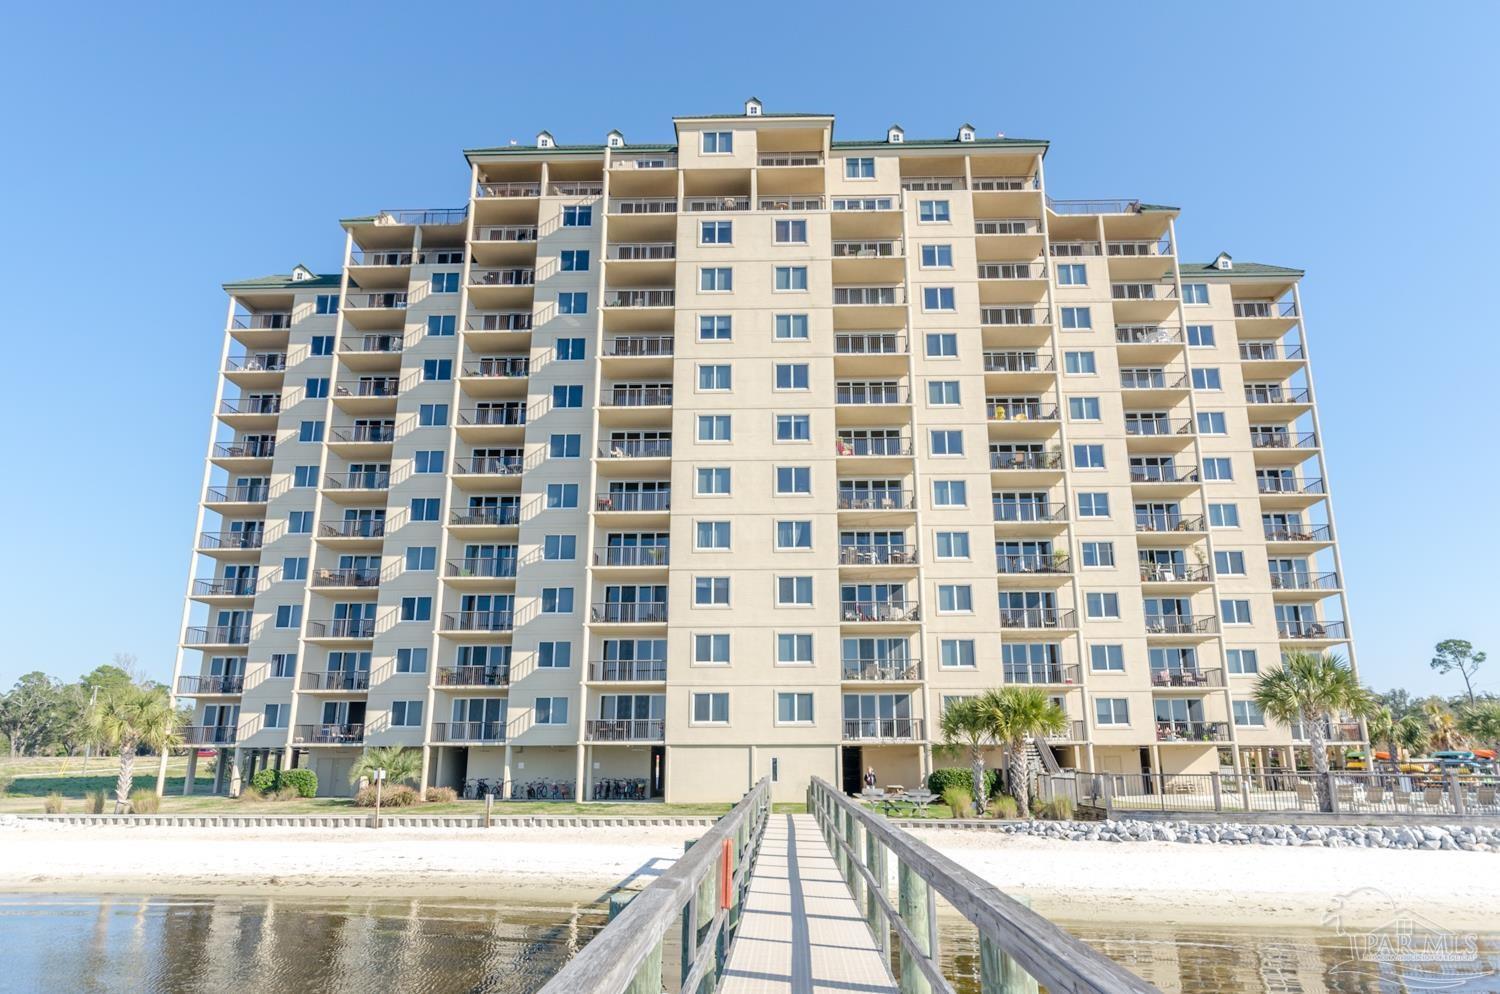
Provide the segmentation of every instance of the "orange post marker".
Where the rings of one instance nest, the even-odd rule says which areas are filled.
[[[726,910],[730,908],[732,903],[731,898],[733,889],[732,854],[732,841],[727,838],[722,841],[722,849],[720,879],[720,896],[721,908]]]

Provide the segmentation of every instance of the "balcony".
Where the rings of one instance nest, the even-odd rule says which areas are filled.
[[[990,452],[990,465],[992,470],[1000,471],[1013,470],[1027,470],[1038,471],[1059,470],[1063,469],[1061,452],[1056,450],[1044,451]]]
[[[182,738],[183,744],[193,746],[218,745],[231,745],[237,742],[237,728],[233,726],[203,725],[185,726],[182,730]]]
[[[1301,495],[1320,496],[1325,493],[1324,482],[1321,478],[1286,476],[1262,476],[1257,478],[1258,492],[1263,495]]]
[[[503,743],[506,739],[506,730],[505,723],[500,721],[473,721],[469,722],[436,722],[433,726],[432,741],[436,743]]]
[[[1145,583],[1188,584],[1202,584],[1211,582],[1210,569],[1205,565],[1190,565],[1182,563],[1144,562],[1138,564],[1140,580]]]
[[[1248,384],[1244,387],[1246,404],[1254,406],[1310,405],[1312,401],[1310,391],[1305,388],[1284,387],[1279,385],[1266,385]]]
[[[1335,591],[1340,589],[1340,579],[1337,572],[1316,573],[1307,571],[1273,571],[1270,575],[1272,591]]]
[[[237,577],[231,578],[196,579],[193,583],[192,597],[213,597],[218,598],[251,597],[255,596],[258,583],[256,577]]]
[[[841,620],[847,624],[883,623],[914,624],[920,622],[920,608],[915,600],[891,600],[844,600],[840,601]]]
[[[643,156],[622,156],[612,157],[610,164],[612,169],[654,170],[668,170],[677,168],[677,156],[673,154],[655,154]]]
[[[388,471],[352,471],[339,474],[330,474],[325,477],[324,487],[329,490],[346,491],[382,491],[390,489],[391,475]]]
[[[899,384],[884,382],[854,382],[844,381],[836,384],[835,404],[845,406],[883,406],[908,404],[910,400],[909,391]]]
[[[1125,326],[1116,328],[1116,346],[1181,346],[1184,341],[1180,330],[1174,328],[1152,325]]]
[[[913,455],[913,444],[910,438],[895,436],[862,436],[846,433],[835,437],[835,453],[840,458],[868,458],[872,459],[889,458],[905,459]]]
[[[183,675],[178,678],[177,694],[181,696],[195,696],[238,695],[244,691],[244,675],[214,676]]]
[[[473,476],[481,475],[485,476],[520,477],[525,469],[518,453],[514,456],[477,456],[454,458],[454,473],[458,475]]]
[[[983,356],[983,369],[987,373],[1026,374],[1035,373],[1052,373],[1055,369],[1055,363],[1052,356],[1031,351],[986,351]]]
[[[996,553],[996,574],[1011,576],[1030,576],[1038,574],[1063,575],[1072,573],[1070,556],[1062,550],[1057,550],[1049,554],[1035,553]]]
[[[1011,329],[1023,329],[1030,333],[1024,337],[1027,344],[1040,344],[1051,333],[1051,316],[1048,309],[1030,306],[981,306],[980,311],[981,325],[986,328]],[[1010,339],[1014,340],[1016,336],[1012,335]],[[1018,340],[1014,344],[1022,344]]]
[[[1058,733],[1045,735],[1044,740],[1050,742],[1084,742],[1085,734],[1084,722],[1080,720],[1072,720],[1067,722],[1064,730]]]
[[[634,387],[622,386],[604,387],[600,392],[599,401],[600,407],[670,407],[673,402],[673,392],[671,386]]]
[[[695,196],[685,197],[682,204],[682,211],[691,213],[714,212],[732,212],[749,211],[751,204],[750,196]]]
[[[362,745],[364,738],[365,727],[363,723],[300,724],[294,728],[293,743],[300,745]]]
[[[1187,373],[1173,369],[1121,369],[1121,390],[1126,391],[1151,392],[1169,391],[1186,393],[1189,389]]]
[[[665,659],[633,659],[629,660],[607,659],[597,659],[590,663],[590,680],[603,683],[617,682],[621,683],[662,682],[666,680],[667,666]]]
[[[1299,450],[1316,448],[1318,444],[1317,436],[1314,432],[1299,433],[1274,430],[1262,430],[1251,427],[1251,447],[1259,450]]]
[[[404,311],[408,304],[408,293],[404,291],[388,291],[384,292],[354,292],[346,293],[342,305],[342,311],[376,310],[385,311],[393,310]]]
[[[469,282],[470,287],[529,287],[535,285],[535,270],[528,268],[476,269],[470,269]]]
[[[905,490],[873,490],[867,493],[856,492],[840,489],[837,498],[837,511],[888,511],[911,510],[915,507],[913,493]]]
[[[1194,720],[1185,721],[1156,719],[1156,740],[1160,743],[1170,743],[1187,744],[1208,742],[1212,743],[1229,741],[1229,732],[1227,722],[1198,721]]]
[[[530,359],[526,357],[503,357],[499,358],[484,358],[474,362],[463,363],[461,376],[481,378],[524,378],[530,375]]]
[[[281,413],[281,400],[279,396],[250,396],[237,399],[221,401],[218,413],[221,419],[229,424],[242,427],[252,427],[256,426],[275,427],[276,418]]]
[[[229,326],[231,330],[265,331],[270,330],[285,330],[290,328],[292,321],[292,316],[290,312],[236,313],[230,320]]]
[[[633,336],[617,336],[607,341],[602,355],[607,358],[669,357],[673,355],[675,339],[673,335],[635,335]]]
[[[1259,300],[1235,301],[1233,307],[1234,317],[1238,320],[1289,320],[1299,317],[1295,301],[1287,299],[1285,300]]]
[[[437,686],[452,687],[504,686],[509,684],[511,678],[510,665],[487,666],[465,665],[454,665],[437,668],[436,673]]]
[[[669,547],[664,545],[651,546],[607,546],[594,554],[594,565],[601,567],[663,568],[669,564]]]
[[[591,742],[631,742],[636,741],[659,742],[664,740],[664,719],[595,719],[585,721],[585,740]]]
[[[840,544],[838,555],[838,561],[840,566],[908,566],[915,565],[917,560],[916,546],[908,544]]]
[[[1324,720],[1323,725],[1323,738],[1325,742],[1334,742],[1338,743],[1359,742],[1364,739],[1359,721],[1330,721]],[[1297,722],[1290,725],[1291,738],[1297,742],[1309,742],[1312,726],[1302,722]]]
[[[257,550],[262,548],[264,536],[260,531],[245,532],[225,531],[200,533],[197,548],[208,552],[221,551],[235,552]]]
[[[286,370],[287,353],[268,353],[227,358],[224,369],[225,375],[236,374],[270,373],[281,374]]]
[[[339,619],[308,621],[306,626],[308,638],[366,640],[374,639],[376,625],[374,618],[339,618]]]
[[[870,240],[835,240],[832,244],[832,259],[839,260],[894,259],[903,256],[903,248],[900,239],[874,239]]]
[[[1038,177],[1034,176],[1006,176],[972,177],[971,188],[974,192],[1004,192],[1035,191],[1039,189],[1039,182]]]
[[[834,288],[834,298],[833,302],[835,306],[892,306],[903,305],[906,301],[905,288],[901,286],[843,286]]]
[[[1301,621],[1278,621],[1277,625],[1279,638],[1288,641],[1344,641],[1347,637],[1346,623],[1342,621],[1324,621],[1305,620]]]
[[[465,322],[465,331],[477,333],[500,332],[521,332],[531,330],[533,326],[533,314],[525,311],[493,311],[469,313]]]
[[[620,289],[604,291],[603,304],[604,308],[670,308],[675,306],[675,289],[658,288],[656,289]]]
[[[457,527],[492,527],[517,525],[519,521],[519,505],[503,505],[495,507],[478,507],[452,511],[450,515],[450,525]]]
[[[1241,342],[1239,346],[1239,355],[1242,362],[1301,362],[1305,360],[1305,354],[1301,344],[1292,344],[1284,345],[1279,342]]]
[[[790,153],[760,154],[757,159],[757,166],[764,168],[821,167],[824,161],[820,152],[797,152]]]
[[[1193,421],[1186,419],[1177,419],[1165,417],[1131,417],[1128,412],[1125,424],[1125,433],[1128,438],[1177,437],[1192,435],[1194,428]]]
[[[1016,423],[1033,422],[1056,422],[1059,417],[1058,407],[1051,404],[1011,401],[996,399],[986,399],[986,415],[991,421]]]
[[[462,611],[442,614],[442,630],[457,632],[511,632],[514,627],[514,615],[512,611],[491,610],[487,611]]]
[[[677,200],[670,198],[611,198],[608,208],[610,215],[650,215],[675,214],[677,210]]]
[[[328,539],[383,539],[385,532],[385,521],[381,519],[356,519],[320,523],[318,537]]]
[[[676,245],[671,242],[649,242],[647,243],[617,243],[609,245],[606,250],[606,259],[610,261],[633,262],[673,262],[676,258]]]
[[[595,623],[612,624],[666,624],[668,615],[668,605],[664,602],[602,602],[591,605],[590,620]]]
[[[1000,607],[1000,627],[1004,629],[1045,630],[1071,629],[1076,628],[1076,611],[1049,607],[1010,608]]]
[[[477,248],[477,243],[535,243],[538,238],[538,229],[536,225],[521,224],[497,225],[476,226],[474,240]]]
[[[514,579],[517,574],[517,559],[513,556],[492,556],[476,558],[459,558],[447,560],[445,565],[447,577],[465,579]]]
[[[1068,686],[1080,683],[1080,667],[1076,665],[1054,663],[1016,664],[1005,663],[1002,672],[1002,682],[1006,684],[1023,685]]]
[[[906,342],[903,336],[888,332],[841,332],[835,334],[835,356],[894,356],[907,354]]]
[[[1044,263],[1001,263],[979,262],[977,269],[978,280],[1002,280],[1007,281],[1044,279],[1046,275],[1046,269]]]
[[[1162,511],[1164,512],[1137,513],[1135,519],[1135,528],[1138,533],[1196,533],[1205,531],[1206,520],[1203,515],[1186,515]]]
[[[376,377],[336,383],[334,391],[335,397],[341,399],[357,399],[394,400],[400,392],[400,382],[398,377]]]
[[[923,720],[915,718],[846,718],[843,722],[843,740],[867,742],[879,741],[918,742],[923,741]]]
[[[211,487],[205,491],[204,504],[264,504],[268,502],[270,493],[269,484],[256,484],[233,486]]]
[[[370,674],[368,670],[337,670],[324,672],[308,671],[301,674],[299,681],[299,689],[303,691],[322,692],[363,692],[368,690],[370,685]]]
[[[383,334],[369,333],[341,340],[339,346],[339,359],[346,368],[360,371],[393,370],[399,369],[401,356],[404,350],[404,339],[400,332]]]
[[[842,661],[842,681],[847,682],[915,682],[921,679],[920,659],[911,658],[845,657]]]
[[[596,498],[596,511],[602,513],[616,512],[625,513],[663,513],[670,510],[670,492],[653,491],[651,492],[623,492],[601,495]]]
[[[1153,464],[1151,465],[1134,465],[1130,467],[1130,479],[1132,484],[1142,485],[1157,484],[1169,485],[1174,484],[1195,484],[1200,480],[1197,466],[1172,464]]]
[[[195,626],[186,628],[183,643],[188,646],[236,645],[248,645],[250,638],[250,625],[237,625]]]
[[[975,236],[1035,236],[1041,234],[1041,223],[1038,219],[1022,218],[975,220]]]
[[[1061,523],[1067,521],[1067,507],[1063,504],[1038,503],[1030,501],[992,500],[993,521],[1003,523]]]
[[[525,406],[520,402],[514,402],[486,407],[472,408],[461,411],[459,415],[459,425],[469,427],[523,427],[527,422]]]
[[[539,197],[541,193],[541,186],[539,182],[523,181],[513,181],[509,182],[480,182],[476,188],[476,197],[481,199]]]
[[[310,584],[315,588],[374,588],[379,586],[381,578],[379,569],[374,567],[367,568],[343,569],[322,568],[314,570]]]
[[[599,449],[599,457],[605,459],[661,459],[670,458],[672,451],[672,439],[623,439],[611,441]]]
[[[1217,668],[1204,669],[1193,667],[1170,668],[1157,667],[1150,670],[1152,690],[1156,691],[1167,690],[1192,690],[1223,687],[1223,675],[1221,670]]]
[[[1215,634],[1218,630],[1218,618],[1213,615],[1146,614],[1144,618],[1144,625],[1147,636],[1198,636]]]
[[[830,202],[830,209],[835,212],[847,212],[860,213],[893,211],[899,209],[899,198],[888,196],[874,196],[872,197],[834,197]]]
[[[1264,536],[1267,542],[1282,543],[1325,543],[1332,542],[1331,528],[1327,525],[1297,524],[1279,524],[1263,523]]]
[[[554,182],[548,185],[548,195],[558,197],[589,197],[603,195],[603,181],[567,181],[565,182]]]

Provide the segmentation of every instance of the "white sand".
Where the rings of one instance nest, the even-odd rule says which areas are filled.
[[[0,891],[169,894],[276,893],[289,896],[408,896],[596,900],[620,883],[641,887],[681,854],[684,841],[698,834],[690,827],[440,829],[253,829],[88,827],[23,822],[0,829]],[[1030,898],[1038,911],[1061,920],[1319,925],[1337,895],[1374,887],[1401,906],[1452,928],[1492,928],[1493,910],[1500,902],[1500,856],[1487,853],[1217,846],[1158,843],[1071,842],[975,832],[920,830],[916,835],[989,881]],[[1392,906],[1380,894],[1364,893],[1345,905],[1348,918],[1378,923],[1388,917]]]

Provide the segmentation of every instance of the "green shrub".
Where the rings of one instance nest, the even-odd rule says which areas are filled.
[[[160,799],[153,789],[140,788],[132,791],[129,797],[132,812],[138,814],[156,814],[160,808]]]
[[[1038,805],[1037,810],[1038,816],[1045,819],[1058,820],[1072,820],[1075,813],[1075,807],[1073,802],[1070,798],[1063,796],[1057,796]]]
[[[281,792],[289,788],[295,790],[298,797],[315,797],[317,790],[317,776],[312,770],[303,768],[277,770],[268,768],[257,771],[250,781],[250,786],[262,795],[283,799],[279,796]]]
[[[50,814],[60,814],[63,810],[64,798],[60,793],[52,792],[45,796],[43,804],[45,813]]]
[[[944,768],[935,770],[928,776],[927,787],[932,793],[942,796],[949,787],[958,787],[973,795],[973,777],[970,769]],[[993,769],[986,769],[984,776],[987,796],[993,796],[998,789],[999,778],[998,771]]]
[[[950,808],[954,818],[969,818],[974,799],[968,790],[958,786],[949,786],[942,793],[943,802]]]
[[[277,775],[279,771],[270,768],[266,768],[257,771],[250,780],[249,787],[263,795],[273,793],[277,788]],[[249,792],[244,790],[242,796]]]
[[[992,817],[1004,819],[1015,819],[1018,815],[1019,809],[1016,799],[1010,794],[998,794],[990,800],[986,810]]]
[[[107,794],[103,789],[87,791],[85,795],[84,812],[90,814],[103,814],[107,800]]]
[[[381,807],[411,807],[420,803],[419,796],[415,789],[405,784],[386,785],[381,797]],[[359,790],[354,799],[354,806],[374,808],[376,801],[376,789],[373,784]]]
[[[457,801],[457,793],[452,787],[428,787],[424,795],[426,803],[451,803]]]

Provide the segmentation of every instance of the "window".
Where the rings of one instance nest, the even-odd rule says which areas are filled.
[[[731,523],[727,521],[700,521],[696,523],[695,548],[699,550],[728,550],[731,546]]]
[[[692,697],[693,724],[723,724],[728,722],[728,707],[729,695],[724,692],[693,692]]]
[[[545,508],[550,509],[569,509],[578,507],[578,483],[552,483],[547,485],[545,493]]]
[[[563,207],[562,214],[562,227],[587,227],[592,225],[592,205],[572,205]]]
[[[732,267],[700,267],[700,291],[707,292],[728,292],[733,290]]]
[[[405,571],[434,571],[436,567],[436,559],[437,551],[436,547],[412,546],[405,549]]]
[[[953,269],[952,246],[948,244],[930,244],[921,246],[921,268]]]
[[[1214,552],[1215,572],[1222,576],[1242,576],[1246,574],[1244,555],[1243,551],[1225,550]]]
[[[732,386],[732,379],[731,364],[698,364],[698,389],[702,391],[729,391]]]
[[[873,179],[875,175],[874,157],[851,157],[844,160],[846,179]]]
[[[1204,479],[1210,481],[1228,481],[1233,479],[1231,458],[1225,457],[1205,457],[1204,462]]]
[[[294,466],[293,480],[292,487],[297,488],[308,488],[317,486],[318,478],[318,466]]]
[[[731,491],[731,470],[727,467],[699,467],[696,472],[696,493],[701,496],[722,495],[729,495]]]
[[[581,272],[588,271],[590,267],[590,251],[585,249],[565,249],[560,252],[560,269],[564,272]]]
[[[1129,718],[1128,699],[1122,698],[1095,698],[1095,723],[1099,726],[1108,726],[1112,725],[1121,726],[1129,725]]]
[[[1215,343],[1214,328],[1210,325],[1187,325],[1186,332],[1188,345],[1192,347],[1213,347]]]
[[[556,351],[556,357],[558,361],[583,361],[586,357],[586,340],[582,338],[561,338],[557,340]]]
[[[397,673],[422,673],[427,671],[428,665],[428,648],[424,647],[399,648],[396,654],[395,669]]]
[[[1078,496],[1079,518],[1107,518],[1110,514],[1108,493],[1102,492],[1080,492]]]
[[[701,442],[726,442],[732,440],[732,415],[697,415],[697,439]]]
[[[449,404],[420,404],[419,409],[419,427],[432,427],[447,426],[448,420]]]
[[[1192,384],[1194,390],[1203,391],[1217,391],[1222,390],[1220,369],[1213,367],[1197,367],[1192,370]]]
[[[1057,277],[1058,286],[1082,286],[1087,284],[1086,268],[1085,264],[1060,264],[1055,266]]]
[[[1219,528],[1237,528],[1240,524],[1237,503],[1209,503],[1208,508],[1209,526]]]
[[[951,311],[956,309],[954,287],[923,287],[923,310],[928,311]]]
[[[960,560],[966,560],[970,558],[970,537],[968,531],[938,531],[935,536],[935,550],[937,559]]]
[[[778,363],[775,367],[775,388],[779,390],[809,390],[809,365],[805,363]]]
[[[1186,304],[1209,304],[1207,283],[1187,283],[1182,285],[1183,299]]]
[[[540,697],[536,699],[534,711],[535,725],[566,725],[568,721],[568,698],[563,696],[554,697]]]
[[[325,399],[328,395],[329,381],[328,377],[308,377],[305,382],[305,398],[310,399]]]
[[[574,587],[542,587],[541,592],[541,614],[571,614],[574,609]]]
[[[701,665],[727,665],[731,662],[730,635],[726,633],[702,633],[694,635],[694,646],[693,663]]]
[[[292,581],[305,580],[307,575],[308,557],[287,557],[283,559],[281,581]]]
[[[1220,614],[1222,623],[1226,625],[1251,625],[1251,618],[1250,601],[1242,599],[1220,599]]]
[[[1084,421],[1097,421],[1101,419],[1099,397],[1068,397],[1069,420]]]
[[[1087,568],[1111,568],[1115,566],[1114,546],[1112,541],[1092,541],[1081,544],[1083,566]]]
[[[1100,672],[1124,672],[1123,646],[1118,644],[1093,644],[1089,646],[1091,671]]]
[[[933,485],[933,504],[934,508],[951,507],[967,507],[966,490],[966,481],[960,480],[934,480]]]
[[[456,315],[430,315],[427,319],[427,335],[431,337],[445,337],[454,336],[456,329]]]
[[[420,450],[414,453],[414,472],[420,474],[431,474],[444,472],[445,452],[441,450]]]
[[[276,607],[274,627],[280,629],[300,628],[302,613],[302,604],[295,605],[280,605]]]
[[[1067,330],[1083,330],[1092,328],[1091,313],[1090,308],[1086,307],[1061,307],[1062,329]]]
[[[733,150],[733,131],[706,131],[701,134],[702,148],[703,154],[731,154]]]
[[[576,552],[577,536],[569,534],[544,535],[543,552],[543,561],[572,561],[576,559]]]
[[[813,720],[813,694],[804,692],[777,692],[777,724],[811,724]]]
[[[288,518],[288,533],[293,534],[306,534],[311,532],[313,512],[309,510],[302,511],[290,511]]]
[[[925,336],[927,358],[957,358],[957,335],[953,333],[932,333]]]
[[[939,641],[940,659],[940,666],[945,669],[958,668],[972,668],[976,667],[975,646],[974,640],[968,639],[944,639]]]
[[[265,704],[264,709],[264,728],[283,728],[287,727],[289,717],[290,705],[277,703],[275,704]]]
[[[300,442],[309,443],[323,442],[324,436],[324,422],[320,420],[300,421],[298,438]]]
[[[1226,653],[1227,667],[1230,674],[1239,675],[1249,675],[1258,673],[1258,663],[1257,650],[1251,649],[1228,649]]]
[[[776,665],[813,665],[813,636],[809,633],[777,633]]]
[[[774,423],[775,437],[777,441],[810,441],[810,416],[805,414],[777,414]]]
[[[552,386],[552,407],[557,408],[567,409],[574,408],[581,408],[583,403],[583,385],[571,384],[560,384]]]
[[[1073,452],[1073,462],[1076,469],[1105,469],[1104,448],[1102,444],[1075,444],[1072,446]]]
[[[423,622],[431,620],[432,597],[428,596],[409,596],[401,598],[399,608],[399,620],[403,622]]]
[[[962,456],[964,451],[962,430],[939,430],[935,429],[930,431],[930,440],[931,452],[933,456]]]
[[[948,200],[920,200],[918,207],[919,221],[930,223],[947,222],[951,220]]]
[[[694,584],[694,605],[700,607],[728,607],[730,603],[730,577],[696,577]]]
[[[328,356],[334,353],[334,336],[328,335],[319,335],[311,337],[310,344],[310,356]]]
[[[572,643],[565,641],[540,641],[538,645],[537,664],[539,668],[569,668],[571,664],[571,653]]]
[[[699,322],[699,341],[727,341],[731,339],[732,333],[732,318],[728,315],[700,315]]]
[[[552,459],[575,459],[581,457],[581,434],[552,434],[549,439],[549,454]]]
[[[775,494],[780,495],[807,495],[811,493],[811,468],[802,466],[777,466],[775,472]]]
[[[1238,699],[1232,701],[1233,721],[1236,726],[1245,726],[1260,727],[1265,725],[1263,713],[1260,708],[1253,700]]]
[[[972,613],[972,588],[966,584],[939,584],[937,588],[939,613]]]
[[[809,337],[808,315],[804,314],[779,314],[775,316],[774,336],[777,341],[806,341]]]
[[[1097,371],[1094,351],[1066,351],[1064,355],[1064,370],[1067,375],[1095,375]]]
[[[415,522],[433,522],[439,520],[441,502],[439,498],[413,498],[410,503],[411,520]]]
[[[397,700],[392,702],[391,717],[391,723],[393,727],[418,727],[422,726],[423,700]]]
[[[727,244],[732,244],[732,222],[727,220],[700,221],[700,244],[704,245]]]
[[[558,313],[565,315],[582,315],[588,312],[588,294],[584,291],[573,291],[558,293]]]
[[[779,244],[806,244],[808,240],[806,219],[779,219],[774,222],[773,229],[774,243]]]
[[[783,576],[777,578],[777,606],[812,606],[813,600],[813,578],[809,576]]]
[[[1092,620],[1120,620],[1118,594],[1110,592],[1096,592],[1087,592],[1085,596],[1087,617]]]
[[[448,294],[458,292],[460,274],[456,272],[448,272],[446,273],[433,273],[431,277],[431,293],[436,294]]]
[[[1227,434],[1226,416],[1224,412],[1206,411],[1197,413],[1197,429],[1200,434],[1211,435],[1222,435]]]
[[[806,266],[779,266],[775,268],[774,281],[774,288],[779,291],[806,291],[808,286],[808,270]]]
[[[960,382],[956,380],[929,380],[928,385],[928,401],[930,406],[955,406],[961,403]]]
[[[321,315],[337,314],[338,310],[338,305],[339,299],[337,294],[318,294],[315,299],[315,313]]]
[[[289,678],[294,675],[296,668],[297,653],[272,653],[271,658],[271,678]]]

